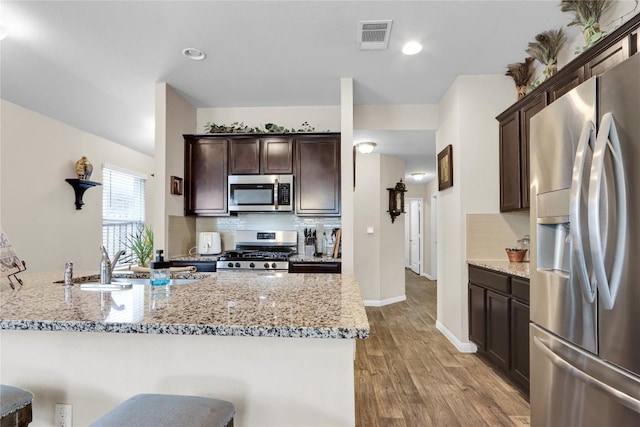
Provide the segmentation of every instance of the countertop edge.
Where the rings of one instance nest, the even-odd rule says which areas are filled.
[[[485,268],[499,272],[527,279],[530,279],[529,264],[528,262],[517,263],[508,261],[490,260],[472,260],[467,260],[467,264]]]
[[[0,319],[0,330],[25,330],[73,332],[162,334],[188,335],[223,336],[254,337],[305,338],[338,339],[367,339],[370,335],[370,329],[365,327],[343,328],[286,327],[248,326],[204,325],[149,324],[107,323],[88,321],[84,322],[70,321],[44,321]]]

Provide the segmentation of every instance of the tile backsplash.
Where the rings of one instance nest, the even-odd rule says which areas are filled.
[[[235,231],[240,230],[294,230],[298,232],[298,253],[304,253],[304,228],[316,230],[318,236],[322,236],[323,232],[330,236],[332,228],[338,228],[342,225],[339,217],[301,217],[293,214],[279,213],[239,213],[238,216],[220,217],[170,217],[169,240],[169,247],[173,248],[172,241],[183,242],[190,239],[191,244],[180,244],[181,248],[191,247],[182,254],[174,254],[172,250],[170,256],[187,255],[190,248],[196,248],[198,233],[208,231],[218,231],[221,236],[223,251],[235,248]],[[183,227],[182,223],[190,223],[186,218],[191,218],[195,223],[193,234],[188,231],[188,227]],[[175,227],[170,226],[175,222]]]
[[[510,247],[514,247],[517,241],[525,235],[530,233],[529,215],[525,214],[467,214],[467,259],[482,260],[508,260],[507,256],[505,252],[505,248]]]

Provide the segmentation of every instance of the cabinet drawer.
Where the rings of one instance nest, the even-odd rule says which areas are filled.
[[[529,302],[529,290],[530,292],[529,280],[524,279],[516,277],[513,277],[511,281],[511,293],[513,297],[528,304]]]
[[[289,273],[341,273],[341,262],[291,262],[289,265]]]
[[[510,280],[509,276],[494,272],[472,266],[469,266],[469,281],[479,285],[508,295],[510,291]]]

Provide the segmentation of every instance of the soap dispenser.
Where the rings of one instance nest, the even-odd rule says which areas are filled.
[[[162,248],[156,251],[156,259],[150,263],[150,282],[152,286],[168,285],[170,281],[170,262],[164,260]]]

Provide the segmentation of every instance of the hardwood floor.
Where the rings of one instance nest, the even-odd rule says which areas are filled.
[[[406,301],[383,307],[366,307],[372,334],[368,340],[357,340],[357,353],[355,365],[356,423],[357,427],[420,426],[529,426],[529,404],[524,396],[480,358],[474,354],[461,354],[436,328],[436,284],[406,269]]]

